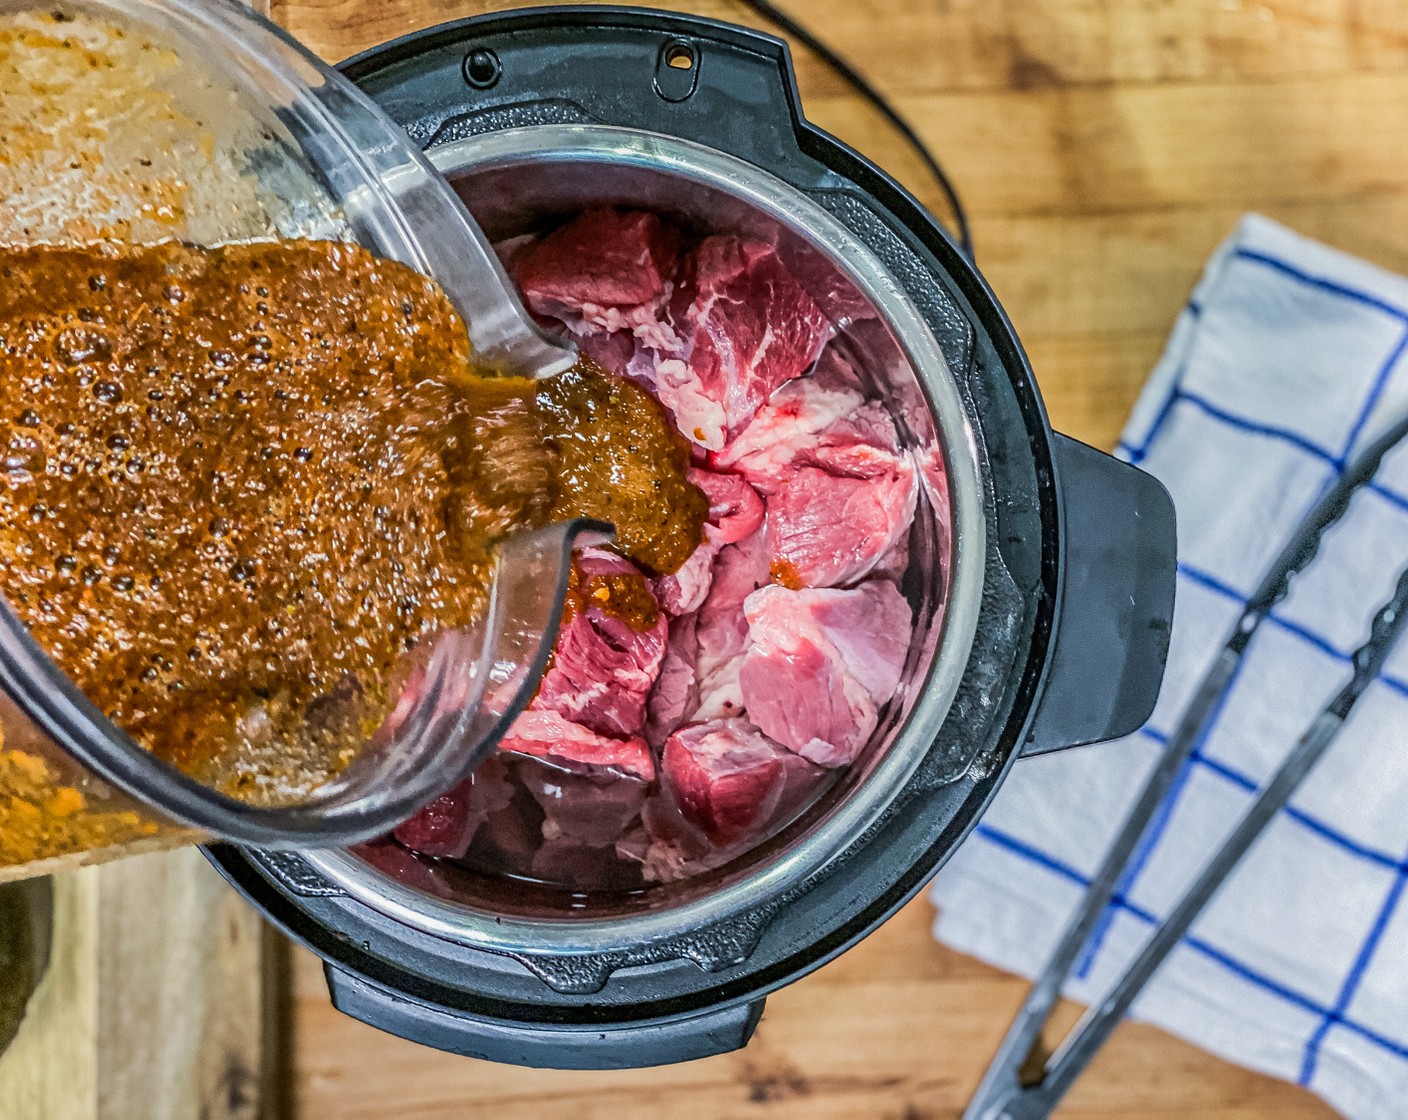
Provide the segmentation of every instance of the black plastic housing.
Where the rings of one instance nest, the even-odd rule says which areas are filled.
[[[722,149],[769,171],[826,207],[882,259],[923,313],[963,390],[980,446],[989,541],[983,613],[963,687],[925,762],[891,812],[819,880],[724,930],[691,931],[676,942],[578,958],[503,956],[432,937],[355,902],[296,856],[211,848],[214,864],[279,926],[323,957],[336,1005],[373,1025],[445,1050],[526,1065],[605,1069],[683,1060],[742,1046],[751,1034],[766,994],[827,962],[873,929],[921,888],[972,828],[1018,756],[1118,736],[1141,726],[1152,708],[1166,656],[1173,590],[1173,513],[1166,492],[1147,475],[1051,431],[1029,366],[1007,318],[981,276],[930,215],[886,174],[803,118],[786,45],[772,37],[708,20],[629,7],[527,9],[450,24],[379,47],[345,63],[343,69],[424,146],[513,126],[591,122],[645,129]],[[667,65],[676,50],[691,52],[690,70]]]

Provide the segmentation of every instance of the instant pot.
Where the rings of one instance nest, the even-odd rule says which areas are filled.
[[[558,909],[466,887],[419,867],[396,877],[345,851],[280,852],[217,845],[209,855],[229,880],[275,924],[323,958],[333,1002],[344,1012],[391,1033],[451,1052],[531,1066],[624,1069],[696,1058],[744,1046],[770,992],[825,963],[871,931],[921,888],[974,826],[1012,765],[1027,756],[1126,735],[1149,717],[1163,675],[1173,602],[1175,539],[1171,500],[1152,477],[1051,430],[1032,373],[1010,324],[981,275],[932,218],[883,171],[804,120],[785,43],[750,30],[676,14],[623,7],[529,9],[444,25],[368,51],[341,68],[419,143],[493,239],[530,232],[589,205],[618,203],[662,209],[687,225],[754,232],[803,245],[827,259],[874,313],[867,351],[857,361],[915,448],[941,455],[948,493],[927,503],[917,526],[904,587],[920,621],[902,687],[865,758],[815,808],[757,851],[712,876],[608,906],[565,899]]]

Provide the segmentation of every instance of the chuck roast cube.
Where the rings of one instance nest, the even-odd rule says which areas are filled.
[[[836,370],[843,360],[832,362],[829,348],[820,361],[816,374],[790,382],[775,391],[750,422],[724,449],[711,456],[714,468],[737,472],[764,495],[771,495],[791,475],[794,465],[820,446],[869,442],[895,452],[899,441],[883,405],[865,400],[858,383],[845,380]]]
[[[565,718],[552,709],[529,709],[518,716],[500,744],[500,751],[608,767],[649,781],[655,776],[654,760],[644,739],[637,737],[619,739],[597,733]]]
[[[833,331],[825,316],[780,260],[773,244],[730,236],[710,236],[685,261],[679,287],[671,301],[670,320],[681,341],[677,351],[663,356],[656,369],[656,389],[662,403],[671,410],[683,435],[707,449],[718,450],[743,429],[776,388],[806,372],[816,360]]]
[[[771,742],[746,720],[717,720],[680,729],[663,756],[661,789],[644,802],[640,824],[623,835],[615,847],[620,858],[638,864],[646,882],[673,883],[714,870],[741,856],[793,818],[820,792],[830,773]]]
[[[690,468],[687,479],[704,492],[710,503],[707,523],[709,539],[718,546],[733,544],[752,535],[762,523],[766,507],[757,492],[742,475],[699,468]]]
[[[551,664],[531,705],[534,710],[550,710],[598,734],[630,738],[639,735],[644,727],[647,701],[662,666],[668,634],[668,622],[662,611],[649,630],[638,629],[595,604],[577,613],[560,632]],[[642,592],[650,594],[646,580],[628,560],[602,550],[585,550],[575,561],[583,579],[605,575],[639,580]]]
[[[713,564],[720,546],[711,539],[710,527],[705,529],[705,537],[676,572],[653,580],[651,586],[661,610],[676,620],[695,612],[707,599],[712,583]]]
[[[518,777],[543,812],[540,842],[530,864],[533,875],[546,881],[568,883],[576,889],[603,889],[622,877],[615,844],[638,818],[649,788],[648,782],[607,769],[578,763],[560,764],[549,759],[524,760],[518,767]]]
[[[511,263],[530,310],[562,320],[575,335],[630,333],[660,347],[673,342],[673,334],[660,323],[659,314],[670,293],[680,246],[679,233],[650,211],[590,210],[514,254]]]
[[[739,682],[750,719],[768,736],[820,766],[842,766],[853,762],[877,726],[879,711],[897,689],[911,636],[912,614],[908,603],[889,580],[876,579],[849,590],[821,589],[790,590],[773,584],[752,593],[743,606],[749,627],[749,646],[740,670]]]
[[[654,749],[661,747],[668,735],[697,709],[699,697],[696,663],[698,657],[697,634],[697,616],[690,614],[671,621],[669,641],[660,673],[649,699],[645,738]]]
[[[550,841],[560,840],[591,847],[611,847],[639,814],[648,789],[647,781],[605,768],[578,762],[562,763],[546,758],[525,760],[518,767],[518,778],[544,812],[543,839]]]
[[[554,652],[554,660],[532,705],[536,709],[549,709],[602,735],[637,736],[644,726],[646,702],[661,667],[667,639],[667,622],[663,611],[650,631],[642,631],[594,606],[574,617],[563,631]]]
[[[429,856],[459,858],[464,855],[482,823],[492,814],[508,805],[514,795],[504,764],[491,756],[480,765],[469,779],[431,802],[393,831],[394,838],[410,850]]]
[[[469,782],[438,797],[396,828],[393,834],[397,840],[411,850],[432,856],[457,858],[464,855],[473,837],[474,829],[469,807]]]
[[[661,791],[647,799],[642,811],[640,823],[620,838],[616,845],[616,854],[622,859],[639,865],[641,875],[647,883],[675,883],[723,865],[730,858],[728,853],[712,845],[700,830],[684,818],[672,797]]]
[[[801,466],[769,500],[766,528],[773,569],[784,582],[803,587],[837,587],[862,579],[876,568],[908,533],[914,514],[918,490],[917,473],[910,458],[862,445],[817,453],[820,466]]]
[[[757,491],[739,475],[691,467],[688,478],[709,498],[710,506],[703,539],[678,572],[652,581],[652,586],[661,607],[669,614],[677,617],[696,611],[704,602],[712,587],[714,561],[721,548],[748,538],[756,532],[763,522],[765,506]]]
[[[748,624],[743,607],[746,597],[769,581],[768,559],[763,532],[759,531],[742,541],[721,550],[714,563],[712,590],[697,615],[695,664],[697,684],[696,711],[685,714],[699,721],[743,714],[744,703],[738,680],[739,669],[748,641]]]
[[[529,866],[533,875],[542,881],[569,884],[576,890],[606,889],[620,882],[624,873],[616,853],[616,841],[637,820],[648,789],[647,782],[608,770],[577,764],[567,767],[537,761],[519,766],[519,778],[543,811],[540,842]]]
[[[536,802],[523,788],[519,775],[523,763],[531,760],[529,756],[504,755],[505,760],[512,759],[510,766],[515,784],[515,796],[508,805],[489,816],[476,834],[470,857],[482,865],[521,869],[530,869],[542,841],[540,814]]]
[[[745,719],[723,719],[681,728],[668,739],[661,756],[662,784],[684,818],[700,830],[713,845],[723,848],[760,841],[782,814],[796,811],[823,777],[822,771],[768,738]]]
[[[623,330],[609,333],[585,333],[577,335],[575,339],[580,352],[605,370],[615,373],[623,373],[636,355],[638,345],[631,333]],[[557,320],[547,320],[549,330],[556,326]]]
[[[772,564],[779,577],[793,586],[822,587],[843,586],[863,578],[898,548],[914,519],[919,489],[918,472],[911,456],[901,450],[894,422],[880,403],[865,400],[841,363],[827,363],[827,369],[779,388],[735,440],[713,458],[714,465],[737,472],[767,498],[766,521]]]

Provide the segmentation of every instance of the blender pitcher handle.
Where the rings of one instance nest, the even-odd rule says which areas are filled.
[[[1050,672],[1021,754],[1028,756],[1131,734],[1145,723],[1156,702],[1168,652],[1175,586],[1175,516],[1172,501],[1164,487],[1153,476],[1060,434],[1054,434],[1053,451],[1064,511],[1062,582]]]
[[[505,1024],[395,993],[328,964],[324,969],[333,1004],[341,1012],[381,1030],[450,1053],[533,1068],[596,1070],[641,1068],[674,1063],[725,1053],[742,1048],[753,1034],[763,1010],[763,999],[685,1018],[630,1026],[552,1025]]]

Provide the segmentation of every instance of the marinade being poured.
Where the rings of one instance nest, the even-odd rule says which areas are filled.
[[[578,515],[615,523],[620,553],[654,576],[675,572],[698,545],[709,502],[686,478],[689,452],[649,393],[588,363],[544,383],[480,374],[475,368],[463,323],[442,291],[427,277],[347,243],[272,240],[205,249],[178,244],[0,248],[0,593],[33,636],[91,701],[151,751],[229,793],[264,805],[294,798],[336,773],[386,716],[403,655],[425,637],[472,620],[485,602],[496,542],[511,531]]]

